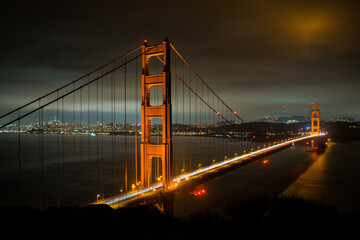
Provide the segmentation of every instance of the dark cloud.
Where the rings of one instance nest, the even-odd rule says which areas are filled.
[[[360,88],[359,77],[360,61],[360,35],[358,10],[360,6],[358,1],[288,1],[282,0],[264,1],[134,1],[10,1],[0,17],[2,36],[0,40],[0,79],[2,87],[0,91],[2,104],[15,100],[8,93],[15,93],[19,86],[25,84],[27,91],[17,102],[25,102],[37,97],[45,92],[77,78],[141,44],[145,38],[152,44],[160,42],[167,36],[187,60],[219,95],[223,97],[234,108],[242,111],[246,119],[255,119],[264,115],[279,115],[282,105],[288,105],[291,113],[302,114],[308,110],[303,108],[313,101],[319,102],[327,118],[339,113],[360,119],[360,98],[357,92]],[[347,101],[351,107],[341,108]]]

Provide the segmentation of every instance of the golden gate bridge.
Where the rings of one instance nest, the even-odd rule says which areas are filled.
[[[238,112],[227,105],[192,67],[172,44],[167,40],[152,46],[145,43],[103,66],[0,117],[1,140],[6,142],[2,149],[2,162],[9,167],[2,177],[10,182],[5,199],[13,203],[37,205],[42,209],[47,206],[60,206],[72,204],[107,204],[117,208],[157,194],[170,192],[195,179],[281,149],[295,143],[324,135],[320,131],[319,104],[311,104],[311,132],[301,130],[285,134],[274,134],[264,135],[241,118]],[[14,191],[14,181],[18,190]]]

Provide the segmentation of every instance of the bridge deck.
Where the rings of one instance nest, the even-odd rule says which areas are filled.
[[[319,135],[309,135],[279,143],[250,153],[237,156],[233,158],[227,159],[221,162],[210,165],[176,177],[173,180],[173,191],[179,186],[192,179],[201,176],[203,176],[214,171],[230,166],[230,165],[240,163],[247,159],[251,158],[274,151],[291,144],[305,140],[311,138],[326,135],[323,133]],[[147,197],[159,192],[163,189],[163,183],[157,183],[149,187],[132,191],[106,199],[100,200],[92,204],[105,204],[109,205],[113,207],[118,207],[125,206],[140,199]]]

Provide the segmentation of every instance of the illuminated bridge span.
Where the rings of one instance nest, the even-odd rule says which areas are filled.
[[[207,166],[179,176],[172,179],[174,187],[175,188],[179,186],[185,182],[195,178],[199,177],[212,171],[215,171],[219,169],[228,167],[233,164],[237,164],[249,158],[268,153],[294,143],[312,138],[315,136],[313,134],[308,136],[301,137],[294,139],[289,139],[285,141],[278,142],[271,146],[265,147],[264,148],[250,153],[244,154],[240,156],[236,156],[230,159],[225,159],[224,161]],[[140,199],[144,199],[144,193],[145,197],[153,195],[157,190],[162,190],[164,186],[162,182],[149,186],[140,190],[131,191],[131,192],[96,202],[99,204],[107,204],[116,208],[117,207],[125,206]],[[324,133],[321,133],[320,136],[325,135]]]
[[[281,123],[275,132],[261,131],[245,121],[214,92],[167,39],[166,40],[153,46],[142,45],[101,67],[43,96],[1,116],[0,141],[5,142],[0,149],[3,154],[2,164],[9,167],[1,172],[6,196],[2,197],[1,204],[18,203],[42,208],[50,206],[61,206],[73,204],[82,205],[94,203],[105,203],[115,207],[120,206],[154,192],[168,192],[187,181],[258,156],[310,138],[321,136],[320,127],[319,105],[311,105],[311,131],[306,130],[306,124],[300,125],[296,131],[287,129]]]

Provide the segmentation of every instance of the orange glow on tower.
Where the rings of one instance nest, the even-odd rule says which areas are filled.
[[[171,116],[171,86],[170,63],[170,47],[169,42],[166,40],[157,46],[147,46],[146,41],[143,47],[142,64],[142,95],[141,118],[141,149],[140,153],[141,157],[141,185],[144,187],[150,187],[152,176],[152,158],[161,158],[162,170],[162,179],[164,190],[167,191],[171,190],[172,184],[172,140],[171,125],[172,121]],[[162,118],[162,137],[162,143],[158,144],[151,143],[151,118]],[[151,75],[149,73],[149,58],[163,55],[163,71],[161,74]],[[163,90],[162,105],[158,106],[150,106],[150,88],[157,85],[161,85]]]
[[[319,135],[320,133],[320,123],[319,108],[319,104],[313,104],[312,102],[311,107],[311,134],[315,134]]]

